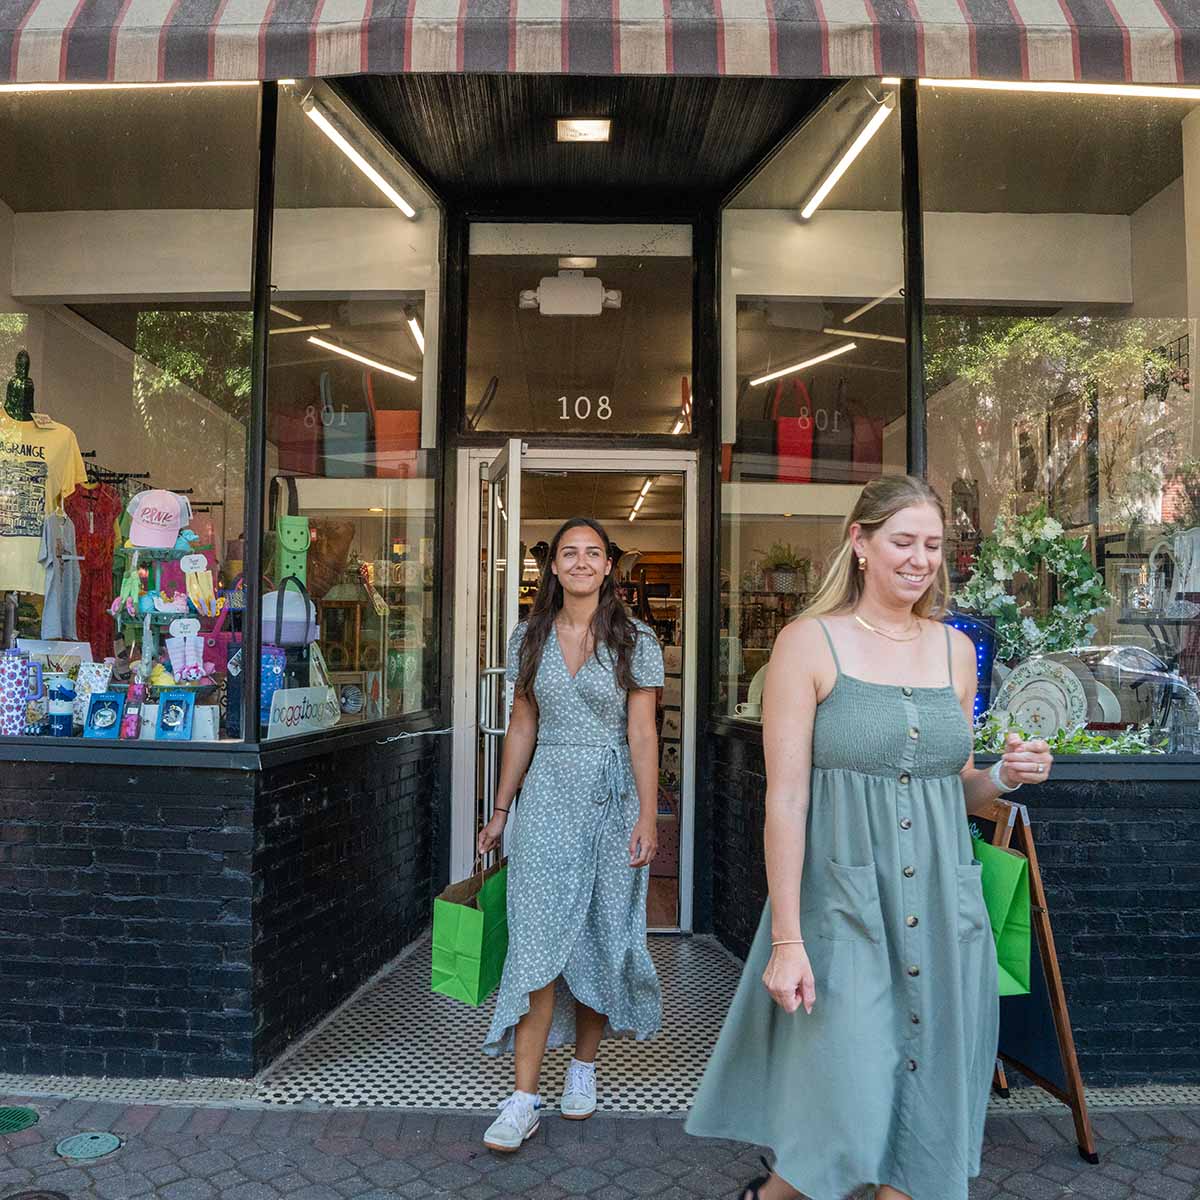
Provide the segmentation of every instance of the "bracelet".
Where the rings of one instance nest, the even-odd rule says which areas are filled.
[[[771,943],[772,948],[783,945],[798,944],[804,944],[804,938],[793,939],[773,940]]]
[[[511,809],[498,806],[494,806],[494,812],[501,812],[507,814]]]
[[[1001,777],[1000,772],[1002,765],[1002,760],[997,760],[988,771],[988,778],[994,784],[1001,794],[1007,794],[1019,789],[1023,785],[1020,783],[1010,786],[1004,783]]]

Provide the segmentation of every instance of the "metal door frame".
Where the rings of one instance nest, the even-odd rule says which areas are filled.
[[[682,687],[682,769],[679,876],[679,930],[691,933],[693,919],[695,804],[697,753],[697,715],[699,526],[698,453],[694,450],[563,448],[526,448],[521,457],[521,471],[545,470],[634,474],[680,473],[684,480],[683,591],[684,606],[684,653]],[[491,446],[458,449],[456,541],[459,569],[454,598],[454,647],[453,744],[450,861],[451,879],[468,875],[474,862],[478,713],[480,678],[477,656],[481,600],[479,582],[482,466],[495,460],[505,447],[503,442]]]

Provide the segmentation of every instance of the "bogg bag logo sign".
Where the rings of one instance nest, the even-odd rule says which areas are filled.
[[[272,696],[267,735],[268,740],[290,736],[304,732],[314,732],[331,728],[337,725],[341,715],[336,693],[331,687],[316,687],[280,689]]]

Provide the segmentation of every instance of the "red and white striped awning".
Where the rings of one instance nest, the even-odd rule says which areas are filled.
[[[875,75],[1155,83],[1200,83],[1200,0],[0,0],[0,75],[5,83],[242,80],[365,73],[472,72],[839,77]]]

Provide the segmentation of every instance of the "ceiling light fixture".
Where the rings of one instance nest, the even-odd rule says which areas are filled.
[[[653,486],[654,480],[653,478],[647,478],[641,489],[640,497],[645,497]]]
[[[843,324],[850,324],[858,318],[892,297],[903,294],[903,285],[897,285],[896,287],[876,298],[866,303],[843,318]]]
[[[28,93],[100,91],[185,89],[206,88],[247,88],[260,86],[257,81],[210,81],[185,82],[147,82],[141,83],[125,82],[79,83],[17,83],[0,85],[0,93]]]
[[[840,337],[852,337],[904,344],[906,339],[899,336],[870,332],[841,330],[834,328],[824,328],[821,332]]]
[[[597,268],[598,262],[597,257],[581,256],[563,256],[558,258],[558,265],[560,269],[577,269],[584,270]]]
[[[893,110],[894,105],[891,96],[880,103],[871,117],[801,210],[801,217],[808,221],[844,174],[865,148]]]
[[[1200,88],[1165,85],[1083,83],[1078,82],[1026,81],[1012,81],[977,79],[934,79],[922,78],[918,81],[921,87],[987,91],[1020,92],[1038,94],[1075,95],[1155,99],[1177,99],[1194,101],[1200,99]],[[901,81],[897,78],[885,78],[881,81],[885,85],[897,85]]]
[[[855,348],[856,343],[848,342],[822,354],[755,379],[751,380],[751,386],[763,384],[818,364],[843,354]]]
[[[293,326],[282,327],[269,330],[270,335],[289,334],[322,331],[332,328],[331,324],[327,323],[315,323],[313,324],[304,324]]]
[[[347,348],[314,336],[309,336],[308,342],[328,351],[332,352],[370,367],[409,381],[416,381],[416,375],[374,360]]]
[[[672,431],[672,436],[677,435],[684,429],[684,421],[682,417],[676,420],[674,427]]]
[[[330,120],[323,110],[309,99],[303,106],[305,113],[326,136],[385,196],[392,203],[411,219],[416,217],[416,210],[383,176],[361,153]]]
[[[611,119],[585,118],[557,118],[556,123],[556,140],[561,143],[568,142],[609,142],[611,132]]]
[[[377,514],[381,514],[386,510],[382,507],[369,507],[368,510],[369,513]]]
[[[417,317],[414,315],[408,318],[407,325],[422,355],[425,353],[425,340],[424,335]]]
[[[289,310],[271,303],[270,311],[294,321],[301,322],[303,317]]]

